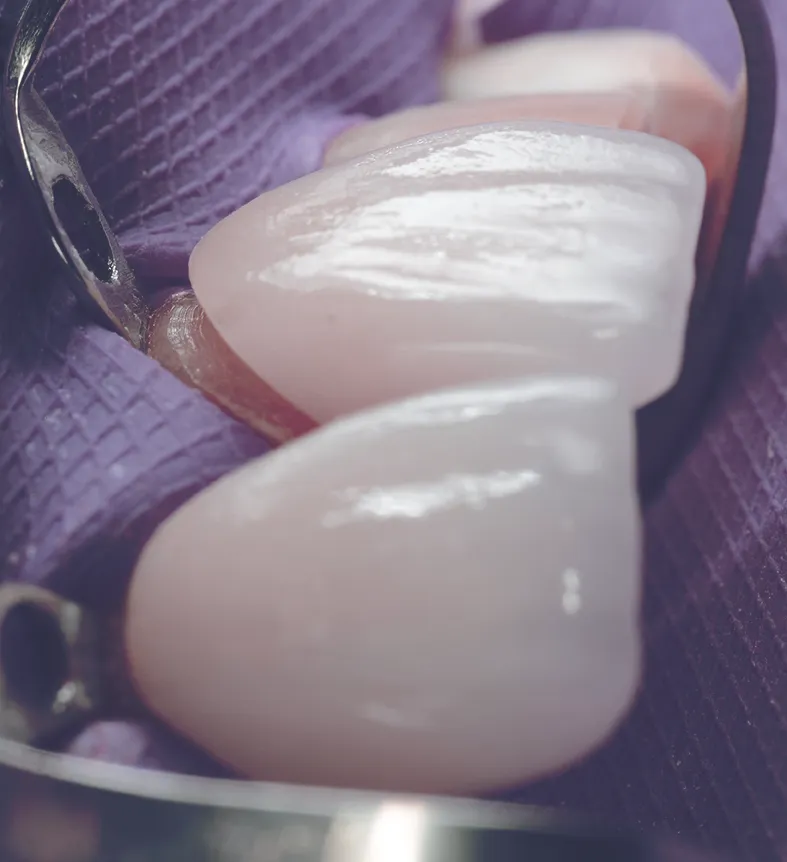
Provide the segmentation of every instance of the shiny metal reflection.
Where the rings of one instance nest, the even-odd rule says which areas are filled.
[[[2,89],[2,110],[5,144],[10,151],[22,180],[27,186],[30,200],[38,211],[53,249],[64,265],[73,290],[93,314],[124,336],[137,348],[144,349],[149,311],[136,286],[133,274],[83,174],[78,161],[57,123],[34,88],[34,73],[49,34],[67,0],[6,0],[0,19],[2,38],[2,55],[5,59]]]
[[[5,60],[2,90],[2,111],[5,141],[35,207],[39,212],[49,241],[63,263],[73,290],[95,316],[126,337],[132,345],[144,350],[151,313],[117,242],[60,128],[33,88],[33,76],[49,34],[67,0],[5,0],[0,17],[0,50]],[[745,275],[764,190],[774,134],[776,106],[775,49],[763,0],[729,0],[742,37],[748,77],[748,109],[738,174],[720,252],[710,282],[695,293],[689,317],[682,375],[671,391],[636,414],[640,445],[639,478],[641,496],[646,500],[655,496],[688,439],[688,432],[706,404],[735,319],[734,310]]]
[[[5,862],[277,862],[615,862],[707,862],[706,857],[641,838],[601,831],[563,814],[525,807],[432,798],[415,799],[309,788],[189,778],[114,767],[37,752],[0,740],[0,858]]]
[[[81,724],[100,707],[104,700],[103,643],[102,626],[80,607],[44,590],[22,585],[0,585],[0,734],[4,739],[27,743],[36,743]]]
[[[488,803],[426,799],[412,800],[318,789],[192,778],[122,768],[50,754],[24,745],[79,724],[108,706],[118,667],[107,661],[105,650],[117,652],[117,637],[91,620],[83,609],[50,594],[22,587],[5,590],[0,597],[0,861],[7,862],[289,862],[421,862],[698,862],[705,857],[635,837],[605,833],[558,813]],[[58,125],[33,88],[33,76],[48,35],[67,0],[5,0],[0,15],[0,49],[4,58],[2,104],[5,142],[76,294],[134,346],[144,348],[148,311],[126,260]],[[761,0],[730,0],[743,35],[749,71],[750,107],[742,164],[717,285],[696,300],[691,333],[711,302],[722,323],[703,338],[688,340],[694,352],[718,354],[735,288],[742,276],[761,198],[772,138],[775,97],[773,46]],[[48,633],[53,670],[38,688],[25,688],[13,637],[2,645],[3,624],[14,626],[12,612],[22,606],[28,609],[20,623]],[[648,413],[675,416],[691,410],[698,387],[682,383]],[[672,423],[644,416],[653,435],[678,439]],[[662,463],[654,461],[642,482],[649,486],[664,471]]]
[[[662,853],[657,844],[645,838],[600,830],[565,814],[517,806],[462,800],[420,798],[188,777],[117,767],[48,753],[18,744],[39,742],[51,734],[72,729],[93,716],[122,706],[123,669],[110,657],[121,654],[120,629],[101,625],[79,606],[40,589],[16,585],[0,586],[0,861],[5,862],[320,862],[700,862],[696,857]],[[43,660],[30,662],[30,650]]]

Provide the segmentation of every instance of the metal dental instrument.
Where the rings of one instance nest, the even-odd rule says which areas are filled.
[[[78,606],[34,587],[0,586],[0,858],[5,862],[272,862],[701,862],[706,857],[686,856],[683,849],[660,844],[657,839],[604,830],[567,814],[518,806],[463,800],[417,798],[195,778],[116,767],[52,754],[20,745],[74,727],[107,705],[118,682],[112,676],[123,671],[106,660],[105,652],[116,653],[120,632],[108,629]]]
[[[144,349],[149,310],[137,288],[133,274],[83,174],[78,161],[57,123],[34,88],[34,74],[50,32],[67,0],[6,0],[0,21],[2,55],[5,59],[2,89],[2,113],[5,143],[13,158],[18,172],[39,215],[43,229],[66,272],[73,291],[98,319],[124,336],[135,348]]]
[[[604,830],[570,815],[527,807],[462,800],[416,798],[195,778],[116,767],[56,755],[24,746],[79,727],[84,721],[124,703],[123,669],[107,658],[119,654],[120,630],[93,617],[83,608],[35,587],[0,585],[0,859],[4,862],[288,862],[701,862],[706,857],[685,856],[682,849],[660,844],[657,839]]]
[[[28,747],[76,729],[97,715],[134,713],[134,696],[123,669],[121,627],[92,616],[86,609],[43,590],[15,585],[0,587],[0,859],[4,862],[320,862],[698,862],[703,857],[641,838],[603,833],[564,816],[522,807],[424,798],[415,799],[148,773],[58,756]],[[149,312],[121,250],[58,125],[34,89],[34,73],[50,31],[67,0],[6,0],[0,19],[0,49],[5,62],[1,96],[5,143],[41,220],[42,229],[63,264],[75,294],[106,324],[143,350]],[[695,296],[689,326],[686,367],[702,354],[719,355],[729,324],[737,286],[742,283],[764,188],[774,128],[776,75],[773,42],[761,0],[730,0],[742,35],[748,72],[749,104],[739,174],[720,256],[710,288]],[[685,374],[673,392],[640,413],[641,434],[678,438],[665,416],[695,408],[696,393]],[[720,324],[703,328],[698,321],[711,312]]]
[[[142,712],[125,669],[121,623],[117,618],[94,615],[84,608],[43,589],[24,585],[0,584],[0,738],[18,743],[45,745],[81,728],[88,721],[99,717],[130,716]]]
[[[135,282],[134,276],[59,126],[35,90],[33,78],[50,32],[67,0],[7,0],[2,15],[2,56],[6,58],[2,90],[2,111],[6,142],[28,195],[39,214],[43,232],[61,260],[73,291],[96,318],[125,337],[134,346],[144,351],[150,311]],[[732,319],[732,310],[738,289],[743,282],[765,183],[775,122],[775,64],[773,44],[762,0],[730,0],[743,40],[748,76],[748,112],[737,181],[718,259],[710,283],[694,295],[688,323],[683,371],[677,385],[666,395],[638,412],[639,451],[648,455],[640,458],[640,488],[643,499],[654,495],[685,442],[688,429],[705,404]]]

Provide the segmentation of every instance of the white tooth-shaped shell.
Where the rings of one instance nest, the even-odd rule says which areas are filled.
[[[148,545],[133,579],[128,612],[128,648],[135,679],[148,702],[166,721],[242,772],[260,778],[408,790],[466,792],[521,782],[570,762],[604,739],[628,707],[639,677],[639,524],[634,492],[631,412],[609,384],[592,379],[543,378],[440,392],[355,416],[326,427],[237,472],[201,494],[164,524]]]
[[[505,0],[456,0],[454,9],[453,44],[453,50],[460,53],[478,48],[483,42],[483,35],[481,31],[481,22],[484,16],[502,4]]]
[[[725,86],[696,51],[671,34],[622,29],[538,34],[489,46],[469,54],[448,57],[443,68],[443,98],[464,100],[527,94],[584,93],[612,93],[636,90],[650,91],[671,89],[702,93],[710,100],[725,99]],[[465,41],[472,40],[472,25],[466,23],[459,31]]]
[[[320,423],[367,407],[443,387],[534,373],[586,373],[616,380],[633,406],[649,402],[671,387],[680,367],[687,310],[694,283],[694,262],[705,197],[705,174],[698,159],[679,145],[635,132],[535,122],[508,122],[435,133],[327,169],[265,194],[218,224],[198,246],[191,259],[191,281],[204,310],[228,344],[267,383],[304,413]]]

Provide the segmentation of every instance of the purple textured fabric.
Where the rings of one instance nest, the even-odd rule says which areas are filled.
[[[318,168],[327,141],[360,115],[374,115],[436,98],[437,63],[448,32],[450,0],[225,0],[209,3],[186,0],[71,0],[60,19],[38,78],[38,87],[62,125],[135,270],[150,292],[187,280],[187,257],[196,241],[216,221],[266,189]],[[267,450],[264,442],[113,335],[89,325],[53,278],[53,269],[19,200],[7,166],[3,165],[0,205],[0,568],[4,577],[45,584],[100,607],[117,602],[141,544],[159,522],[182,501],[234,467]],[[139,764],[188,769],[188,758],[174,753],[159,729],[89,729],[74,745],[80,751],[102,750],[104,758],[132,763],[141,733],[149,740]]]
[[[647,515],[647,671],[643,693],[629,721],[601,752],[570,772],[518,794],[529,801],[577,807],[619,823],[668,829],[739,859],[766,862],[787,859],[787,528],[787,300],[779,247],[787,222],[787,97],[783,97],[776,153],[746,308],[716,404],[706,420],[703,436]],[[317,167],[324,144],[349,117],[379,113],[435,98],[437,65],[451,0],[74,0],[60,22],[40,78],[45,96],[73,144],[131,259],[150,291],[185,278],[187,253],[206,228],[257,193]],[[96,604],[117,599],[141,541],[168,511],[211,480],[264,449],[263,443],[111,335],[86,325],[71,306],[55,301],[49,322],[40,313],[55,286],[4,168],[0,197],[0,290],[2,335],[0,357],[0,563],[6,576],[47,583]],[[734,28],[724,0],[510,0],[485,22],[488,38],[501,39],[539,30],[608,26],[643,26],[674,31],[699,48],[730,81],[740,63]],[[201,767],[158,728],[107,725],[91,728],[77,741],[76,750],[114,760],[182,769]],[[771,14],[781,51],[787,51],[787,4],[770,0]]]
[[[358,113],[374,114],[434,98],[439,48],[446,34],[450,0],[356,0],[351,3],[309,0],[226,0],[209,4],[192,0],[73,0],[65,7],[38,78],[39,88],[60,121],[132,263],[150,291],[187,278],[187,258],[195,242],[216,221],[266,189],[319,167],[326,142]],[[77,309],[57,307],[59,316],[38,346],[29,342],[42,327],[41,310],[52,287],[36,236],[7,177],[0,191],[0,294],[5,325],[0,365],[0,554],[5,574],[34,582],[50,581],[95,602],[94,588],[83,590],[85,582],[114,580],[100,591],[117,595],[141,537],[181,500],[251,456],[265,452],[264,444],[117,338],[83,323]]]
[[[787,49],[787,3],[771,0],[769,10],[780,53],[781,94],[775,154],[753,261],[753,276],[720,393],[706,421],[700,442],[679,466],[661,499],[646,514],[646,603],[647,667],[643,690],[631,718],[603,751],[564,775],[524,791],[519,798],[529,801],[581,808],[618,823],[621,819],[643,828],[664,827],[727,853],[735,859],[769,862],[787,859],[787,588],[787,270],[783,261],[787,208],[787,73],[783,63]],[[673,30],[701,50],[729,81],[735,76],[739,64],[734,26],[724,3],[705,0],[701,3],[592,0],[559,2],[511,0],[487,20],[487,36],[493,40],[545,28],[634,25]]]

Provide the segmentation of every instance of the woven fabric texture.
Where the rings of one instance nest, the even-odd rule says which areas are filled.
[[[787,528],[787,271],[781,255],[787,212],[787,87],[782,88],[776,152],[745,305],[716,402],[705,419],[700,441],[677,468],[662,497],[646,513],[646,629],[648,660],[643,692],[629,721],[601,751],[568,773],[514,795],[527,801],[578,807],[617,823],[668,829],[746,862],[787,860]],[[451,0],[72,0],[58,25],[40,77],[41,90],[83,162],[87,175],[147,290],[185,282],[187,255],[197,239],[216,221],[260,192],[318,167],[325,144],[348,121],[435,99],[438,61],[447,33]],[[7,577],[52,585],[95,605],[117,601],[142,541],[169,511],[224,472],[265,450],[265,444],[112,335],[90,326],[64,298],[15,189],[7,164],[0,171],[0,567]],[[729,82],[740,65],[734,24],[723,0],[508,0],[485,20],[486,38],[497,40],[545,30],[637,25],[674,32],[698,48]],[[207,765],[161,729],[119,724],[92,727],[74,745],[81,753],[140,765],[204,771]],[[769,0],[780,53],[787,52],[787,4]]]

